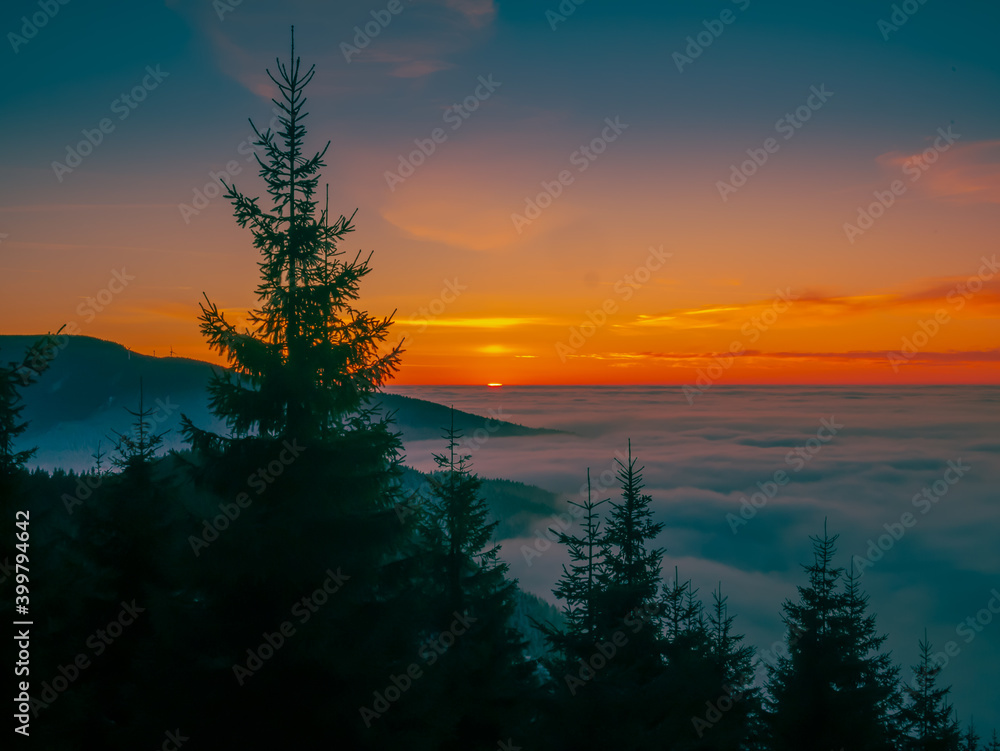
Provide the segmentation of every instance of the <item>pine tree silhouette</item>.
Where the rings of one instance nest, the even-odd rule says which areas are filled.
[[[490,510],[481,494],[482,480],[471,470],[470,455],[460,453],[461,432],[455,429],[453,409],[450,426],[444,429],[446,452],[432,455],[439,470],[429,477],[429,490],[419,528],[430,577],[424,600],[430,642],[459,623],[453,645],[435,660],[399,714],[390,718],[391,742],[405,747],[426,746],[446,751],[496,747],[498,737],[522,736],[533,712],[533,666],[525,658],[523,637],[508,624],[515,609],[516,582],[506,578],[508,565],[499,558],[500,546],[494,543],[494,532],[499,522],[490,520]],[[424,729],[407,732],[429,716],[434,718]]]
[[[26,350],[21,360],[9,362],[7,366],[0,366],[0,475],[9,478],[34,456],[36,448],[17,450],[15,448],[16,439],[27,429],[27,423],[20,421],[24,406],[19,389],[36,382],[39,375],[46,370],[51,360],[49,353],[57,346],[55,340],[56,335],[48,334],[33,342]]]
[[[846,573],[843,588],[843,611],[837,634],[841,637],[837,651],[842,661],[843,676],[839,684],[844,702],[841,712],[850,719],[849,733],[855,748],[896,748],[903,734],[898,722],[902,699],[899,687],[899,669],[893,662],[891,654],[882,650],[888,635],[878,633],[875,614],[868,612],[869,597],[860,590],[860,574],[851,570]]]
[[[713,595],[713,602],[708,617],[709,658],[715,683],[713,689],[717,692],[714,704],[722,716],[714,725],[710,733],[706,733],[712,748],[737,750],[747,747],[748,743],[760,734],[761,704],[760,692],[754,685],[754,648],[743,643],[744,636],[733,632],[735,617],[729,613],[727,597],[723,596],[721,582]]]
[[[897,671],[890,658],[879,651],[885,637],[877,634],[873,617],[866,614],[867,602],[853,577],[848,577],[845,590],[840,589],[844,570],[833,565],[837,536],[830,537],[824,528],[823,537],[813,537],[814,562],[805,567],[809,581],[807,586],[800,586],[798,602],[786,601],[783,606],[783,621],[788,631],[788,655],[779,657],[776,666],[769,671],[767,708],[771,748],[775,751],[787,749],[825,751],[839,747],[885,751],[893,748],[897,736],[893,712],[898,704],[898,693],[895,689]]]
[[[145,408],[142,379],[140,376],[138,409],[137,411],[126,408],[127,412],[135,418],[130,433],[122,433],[115,431],[114,444],[115,453],[110,460],[112,465],[123,470],[140,471],[151,463],[169,431],[155,432],[153,420],[157,410],[153,408]],[[101,454],[95,457],[100,467]]]
[[[538,624],[554,648],[571,664],[592,653],[598,641],[597,622],[598,595],[603,571],[605,542],[597,512],[598,507],[611,500],[607,498],[597,502],[593,500],[589,467],[587,473],[587,499],[584,503],[568,502],[582,511],[583,534],[577,535],[551,529],[559,544],[565,546],[570,560],[569,568],[563,564],[561,576],[553,592],[556,598],[563,601],[563,628],[556,628],[549,624]]]
[[[690,580],[680,581],[678,567],[675,566],[673,582],[663,585],[661,602],[662,607],[664,634],[668,644],[680,638],[687,631],[687,626],[697,614],[696,612],[702,605],[692,598],[692,586]]]
[[[603,596],[601,615],[603,625],[609,632],[621,627],[623,619],[640,615],[647,627],[638,633],[646,635],[647,647],[656,640],[651,638],[659,633],[660,617],[658,604],[656,600],[661,578],[660,570],[663,551],[649,546],[663,529],[664,524],[652,522],[651,497],[643,493],[642,467],[637,467],[637,459],[633,459],[629,440],[627,464],[616,458],[622,498],[611,502],[604,539],[604,565],[601,573]]]
[[[980,751],[980,738],[975,728],[974,718],[970,718],[969,726],[966,732],[962,737],[960,747],[960,751]]]
[[[381,355],[378,349],[387,336],[391,318],[378,319],[355,308],[360,282],[370,272],[369,257],[345,261],[338,245],[353,229],[353,215],[330,222],[327,210],[317,214],[316,190],[328,145],[308,158],[304,156],[306,87],[314,78],[315,66],[305,71],[294,54],[294,30],[290,65],[277,62],[277,74],[267,73],[281,95],[273,101],[280,110],[278,132],[260,131],[251,122],[265,156],[255,155],[274,206],[267,211],[232,185],[226,185],[238,225],[251,230],[254,246],[261,252],[261,281],[256,291],[261,306],[248,314],[250,327],[241,332],[207,297],[201,308],[201,329],[211,347],[224,356],[233,372],[218,372],[210,385],[211,407],[239,435],[293,436],[304,442],[341,432],[399,365],[400,345]],[[184,428],[191,439],[202,443],[221,440],[200,431],[185,419]]]
[[[960,739],[960,728],[952,716],[953,710],[948,701],[950,687],[937,687],[942,666],[932,659],[932,644],[927,640],[926,629],[923,639],[919,641],[920,661],[913,666],[914,678],[913,684],[904,686],[904,691],[907,701],[901,712],[901,721],[907,734],[902,747],[907,751],[958,751]]]
[[[618,477],[621,488],[621,500],[612,500],[601,534],[592,497],[583,505],[586,521],[583,536],[561,534],[557,538],[570,549],[571,563],[554,591],[564,601],[571,623],[566,631],[547,629],[550,640],[562,657],[552,661],[553,695],[537,742],[559,749],[637,749],[654,747],[663,708],[654,690],[662,672],[661,647],[661,604],[658,600],[662,551],[650,546],[664,525],[652,522],[651,497],[643,493],[642,470],[630,452],[625,462],[618,461]]]
[[[95,463],[92,471],[97,476],[103,476],[106,472],[104,465],[104,460],[107,455],[102,449],[101,441],[98,441],[97,447],[94,453],[91,454],[91,458],[93,458]]]
[[[192,728],[208,747],[341,745],[350,748],[378,748],[402,707],[384,707],[378,698],[392,675],[405,674],[429,628],[417,615],[426,612],[416,554],[416,517],[399,517],[401,442],[389,418],[375,413],[369,402],[398,366],[400,348],[380,353],[391,319],[377,319],[355,308],[361,280],[369,273],[368,259],[344,261],[338,245],[353,228],[352,219],[329,220],[328,210],[318,211],[315,195],[326,150],[305,156],[305,87],[314,79],[315,67],[305,70],[295,54],[293,29],[291,62],[267,73],[278,90],[279,132],[257,130],[258,162],[272,205],[269,209],[227,184],[237,224],[249,228],[261,257],[257,306],[240,332],[207,297],[201,312],[201,329],[211,347],[222,354],[233,370],[216,374],[210,385],[210,407],[229,427],[230,436],[215,435],[182,418],[183,430],[194,451],[185,459],[192,488],[184,501],[197,521],[182,568],[187,627],[174,628],[172,649],[190,654],[188,684],[199,687],[187,708]],[[253,648],[285,621],[297,632],[261,670],[251,670]],[[334,579],[344,582],[316,612],[291,608]]]

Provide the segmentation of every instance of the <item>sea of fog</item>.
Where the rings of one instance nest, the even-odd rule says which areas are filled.
[[[781,637],[780,605],[804,580],[801,565],[812,559],[810,537],[827,529],[839,536],[839,565],[863,571],[862,582],[897,662],[908,676],[925,629],[945,665],[941,680],[953,685],[954,703],[964,723],[972,714],[985,735],[1000,727],[1000,464],[1000,387],[715,387],[689,403],[678,387],[391,387],[393,392],[441,403],[484,416],[483,427],[466,442],[476,473],[534,484],[579,502],[589,467],[597,500],[616,494],[616,487],[598,488],[630,443],[641,467],[656,519],[666,525],[658,544],[665,548],[664,574],[691,580],[706,598],[721,581],[740,630],[760,650],[768,650]],[[502,554],[523,588],[548,599],[566,558],[558,545],[547,546],[542,534],[550,523],[540,523],[535,537],[504,540]],[[511,438],[493,438],[488,430],[492,416],[534,427],[559,429],[566,433]],[[406,463],[428,471],[442,441],[408,443]]]

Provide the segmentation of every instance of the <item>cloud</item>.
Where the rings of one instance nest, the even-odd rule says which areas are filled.
[[[488,34],[498,13],[493,0],[406,0],[397,15],[362,0],[345,0],[332,5],[318,0],[300,0],[288,4],[240,5],[220,23],[215,13],[205,13],[205,8],[190,3],[176,7],[209,42],[221,71],[261,98],[269,100],[278,92],[263,68],[274,65],[275,55],[284,62],[287,58],[287,27],[294,22],[297,26],[297,39],[308,38],[311,33],[322,33],[329,43],[321,47],[301,43],[296,46],[306,65],[317,64],[316,78],[309,92],[312,97],[349,95],[387,88],[393,79],[421,79],[454,66],[447,58],[466,52]],[[386,24],[372,14],[390,14]]]
[[[478,29],[491,25],[495,19],[497,10],[494,0],[443,0],[445,6],[460,13],[470,26]]]
[[[970,275],[941,277],[921,281],[911,291],[855,295],[830,295],[814,291],[804,291],[779,315],[798,324],[818,325],[839,323],[847,316],[859,316],[882,312],[900,312],[946,306],[953,315],[964,309],[966,316],[994,314],[1000,311],[1000,274],[987,279],[977,275],[977,269],[970,266]],[[614,325],[618,328],[662,327],[679,329],[726,327],[735,329],[771,308],[774,302],[773,298],[769,300],[755,300],[733,305],[670,309],[657,314],[640,314],[627,323]],[[963,303],[959,309],[956,302],[960,297]]]
[[[500,317],[469,317],[465,318],[453,318],[421,319],[413,321],[399,320],[396,324],[402,326],[425,327],[423,326],[434,327],[478,329],[498,329],[539,323],[542,319],[534,318]]]
[[[398,66],[391,71],[390,75],[400,78],[418,78],[429,75],[435,72],[448,69],[454,67],[449,63],[438,60],[415,60],[408,61]]]
[[[941,153],[930,147],[925,151],[908,152],[894,151],[880,155],[876,160],[882,166],[904,171],[904,184],[911,185],[923,195],[958,203],[1000,203],[1000,140],[986,140],[965,143],[957,142]]]
[[[458,162],[468,149],[464,144],[446,142],[439,147],[445,153],[435,154],[398,190],[387,198],[387,204],[381,211],[382,217],[410,237],[425,241],[473,251],[494,251],[506,248],[517,242],[518,236],[509,216],[512,208],[517,208],[516,198],[510,198],[510,192],[495,182],[483,180],[472,183],[462,177],[462,172],[475,171],[475,165],[466,162],[464,169]],[[385,166],[398,170],[398,158]],[[412,140],[407,146],[413,148]]]

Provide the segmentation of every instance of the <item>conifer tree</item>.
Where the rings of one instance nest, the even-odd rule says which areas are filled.
[[[229,425],[230,437],[215,435],[182,418],[185,434],[194,449],[187,468],[192,485],[184,501],[193,518],[186,559],[177,562],[186,584],[177,592],[188,627],[175,626],[171,649],[192,655],[188,684],[200,687],[187,709],[204,743],[217,747],[337,744],[358,749],[380,747],[382,720],[399,709],[380,700],[392,675],[404,674],[415,659],[427,626],[413,616],[421,611],[415,556],[415,517],[395,513],[401,494],[401,441],[387,417],[376,417],[370,402],[398,366],[400,348],[380,353],[391,319],[378,319],[355,307],[371,258],[346,260],[339,245],[353,229],[353,217],[330,220],[329,209],[319,211],[315,195],[327,147],[307,157],[304,89],[315,76],[295,55],[293,36],[291,61],[267,72],[278,92],[274,101],[280,112],[277,132],[256,130],[260,172],[270,198],[270,208],[227,184],[237,224],[250,230],[261,257],[257,306],[242,331],[207,298],[200,317],[202,333],[232,368],[216,375],[210,386],[210,408]],[[296,628],[295,639],[286,639],[276,657],[257,670],[253,649],[285,621]],[[310,609],[308,599],[318,590],[324,605]],[[239,717],[236,725],[216,722],[219,715]]]
[[[525,658],[523,638],[509,623],[515,609],[516,581],[506,579],[508,565],[499,558],[500,546],[494,543],[494,532],[499,522],[490,520],[490,511],[481,493],[482,479],[472,472],[470,455],[460,453],[461,432],[455,429],[453,410],[451,424],[444,432],[446,452],[432,455],[439,470],[429,477],[429,493],[420,522],[422,556],[429,574],[424,608],[427,634],[431,640],[460,624],[451,646],[428,667],[419,688],[407,696],[407,706],[385,726],[386,740],[395,745],[462,751],[469,749],[495,749],[498,738],[522,735],[533,710],[533,665]],[[407,728],[419,727],[420,720],[425,726],[409,734]]]
[[[175,700],[164,688],[176,682],[174,667],[181,656],[164,648],[166,641],[155,625],[172,619],[170,608],[179,584],[171,565],[183,545],[185,528],[190,524],[176,493],[172,462],[157,455],[167,431],[155,431],[156,408],[147,408],[141,382],[137,409],[124,409],[134,419],[129,431],[115,433],[115,451],[109,462],[121,472],[104,470],[101,448],[95,453],[97,465],[92,495],[73,513],[78,532],[73,550],[74,564],[90,587],[82,599],[81,621],[92,629],[107,624],[108,620],[123,612],[128,625],[88,671],[86,678],[96,710],[89,712],[82,727],[97,735],[106,727],[116,728],[115,748],[140,746],[146,736],[148,723],[169,714]]]
[[[761,703],[759,690],[754,686],[754,648],[743,643],[744,636],[733,632],[735,617],[729,613],[727,597],[723,596],[721,582],[713,595],[713,602],[708,618],[709,658],[715,683],[713,687],[717,697],[714,703],[721,716],[707,735],[712,748],[735,750],[745,748],[762,730],[759,726]]]
[[[749,742],[761,730],[757,727],[760,701],[758,692],[754,687],[753,648],[742,644],[743,637],[733,633],[734,616],[729,615],[727,601],[719,589],[713,593],[713,604],[707,614],[690,581],[681,582],[676,567],[673,582],[664,588],[664,634],[662,649],[664,663],[662,675],[655,681],[650,691],[660,708],[658,733],[664,748],[736,750],[750,748]]]
[[[443,433],[447,443],[445,453],[432,455],[439,471],[429,477],[430,497],[425,500],[426,512],[422,529],[426,542],[435,555],[434,567],[439,573],[439,581],[445,584],[442,602],[446,614],[467,609],[469,595],[503,590],[509,595],[516,587],[503,576],[509,567],[498,558],[499,546],[491,544],[498,521],[490,521],[490,511],[480,492],[482,480],[471,471],[471,455],[456,453],[462,434],[454,428],[454,413],[452,409],[451,424]]]
[[[651,497],[642,493],[642,469],[631,455],[631,447],[626,462],[619,461],[618,478],[622,489],[621,500],[612,500],[602,534],[591,496],[583,507],[586,520],[583,536],[560,534],[557,539],[570,550],[571,563],[554,591],[566,603],[565,610],[572,623],[565,632],[546,629],[551,641],[563,658],[553,662],[553,697],[536,742],[554,749],[648,748],[655,743],[661,708],[652,689],[661,672],[660,639],[661,603],[657,600],[662,552],[649,546],[664,525],[651,522]]]
[[[601,523],[598,517],[597,508],[611,499],[605,499],[595,502],[592,495],[589,467],[587,473],[587,500],[580,504],[570,500],[569,504],[582,510],[582,535],[573,535],[563,531],[551,530],[556,536],[558,543],[565,546],[570,560],[569,568],[563,564],[561,577],[553,591],[554,596],[563,601],[563,630],[539,624],[553,647],[564,656],[565,660],[572,662],[592,653],[599,637],[597,632],[599,587],[603,570],[604,539],[601,533]]]
[[[640,632],[646,635],[647,646],[655,641],[654,635],[658,635],[660,620],[656,599],[660,586],[663,549],[649,547],[665,526],[652,521],[651,497],[643,492],[642,467],[637,467],[637,459],[633,459],[629,440],[627,464],[618,459],[618,477],[622,492],[620,500],[612,501],[604,539],[605,549],[602,575],[603,597],[601,616],[608,631],[619,628],[624,620],[640,612],[650,628],[645,628]]]
[[[701,606],[692,596],[692,585],[690,580],[680,582],[678,569],[675,565],[675,575],[671,584],[663,584],[662,603],[662,618],[666,642],[670,644],[680,638],[687,631],[687,625],[696,615],[695,610]]]
[[[16,450],[15,444],[17,439],[27,428],[27,423],[20,421],[24,406],[19,389],[36,382],[39,375],[46,370],[51,360],[49,354],[56,345],[55,335],[47,334],[30,344],[20,361],[11,361],[5,366],[0,366],[0,475],[9,479],[29,461],[35,452],[35,448]]]
[[[840,647],[836,650],[842,661],[842,677],[839,683],[843,705],[842,712],[851,719],[849,731],[857,748],[895,748],[901,740],[900,713],[902,698],[899,686],[899,670],[892,660],[891,653],[882,650],[888,635],[878,633],[875,614],[868,612],[869,597],[860,589],[860,574],[850,569],[845,575],[843,586],[843,610],[837,631]]]
[[[960,751],[980,751],[980,738],[975,729],[974,719],[970,717],[970,722],[966,732],[962,737],[960,747]]]
[[[783,606],[783,621],[788,631],[788,655],[779,657],[777,665],[770,670],[768,686],[768,718],[773,750],[820,751],[843,747],[875,751],[887,751],[893,748],[896,739],[894,711],[897,705],[896,669],[880,649],[885,637],[876,634],[873,616],[868,616],[866,599],[859,591],[856,579],[848,578],[846,589],[841,587],[844,570],[833,563],[837,536],[830,537],[824,529],[823,537],[814,537],[814,562],[805,567],[809,581],[807,586],[800,586],[798,602],[786,601]]]
[[[590,663],[607,633],[600,632],[605,545],[597,508],[609,499],[594,502],[589,469],[587,475],[587,498],[583,503],[569,502],[582,511],[582,533],[576,534],[550,529],[558,543],[566,547],[570,566],[563,565],[562,574],[552,593],[562,602],[563,625],[558,627],[551,623],[536,623],[553,649],[553,656],[544,664],[552,680],[550,694],[541,707],[541,720],[531,741],[555,749],[600,748],[606,723],[602,717],[607,710],[602,683],[604,676],[593,671]]]
[[[925,632],[924,638],[919,642],[920,660],[913,668],[914,680],[911,685],[903,686],[907,701],[901,712],[901,721],[907,734],[903,747],[908,751],[957,751],[960,739],[960,730],[952,715],[954,711],[948,701],[950,687],[938,687],[938,681],[942,666],[932,659],[931,645]]]
[[[135,472],[144,471],[150,464],[163,444],[164,438],[169,431],[155,432],[153,419],[157,410],[153,408],[145,408],[142,380],[140,377],[138,411],[125,408],[127,412],[135,418],[130,432],[126,433],[115,432],[114,445],[116,455],[111,456],[112,465],[122,470]],[[99,469],[103,458],[98,446],[98,452],[95,456]]]
[[[254,246],[261,252],[258,308],[248,314],[249,327],[242,332],[208,298],[201,308],[201,329],[212,347],[224,357],[233,370],[217,374],[210,385],[211,407],[237,435],[293,436],[304,442],[343,431],[396,369],[400,360],[401,344],[382,355],[378,349],[389,333],[390,318],[378,319],[354,307],[361,281],[370,271],[370,257],[347,260],[338,246],[353,229],[353,216],[330,221],[328,209],[318,213],[315,195],[329,142],[320,152],[305,157],[305,87],[314,79],[315,66],[304,71],[294,51],[294,32],[290,65],[277,62],[277,73],[267,73],[279,92],[277,100],[279,131],[259,131],[251,120],[263,156],[255,155],[273,205],[269,210],[238,190],[235,184],[226,186],[238,225],[251,230]],[[204,441],[214,439],[185,422],[189,436]]]

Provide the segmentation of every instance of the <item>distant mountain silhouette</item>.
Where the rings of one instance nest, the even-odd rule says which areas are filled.
[[[36,436],[64,424],[91,420],[111,409],[117,424],[128,421],[122,407],[134,407],[139,393],[139,379],[141,375],[148,402],[155,404],[158,398],[166,405],[177,405],[174,415],[182,411],[198,423],[215,421],[208,412],[205,388],[214,369],[221,369],[217,365],[181,357],[154,357],[131,352],[120,344],[86,336],[71,336],[64,348],[57,352],[48,371],[42,375],[37,385],[23,392],[27,406],[23,415],[31,422],[31,433]],[[441,438],[441,430],[451,419],[448,406],[396,394],[381,394],[377,400],[383,409],[396,412],[395,421],[405,441]],[[537,435],[562,431],[526,427],[505,421],[489,422],[489,436],[494,437]],[[36,336],[0,335],[0,361],[5,362],[19,357]],[[487,418],[455,410],[455,428],[471,436],[477,429],[484,428]],[[163,425],[172,429],[178,420],[172,419]]]
[[[187,414],[196,424],[225,433],[225,426],[208,411],[206,385],[215,366],[202,361],[176,357],[155,357],[129,352],[123,345],[91,337],[75,336],[58,352],[37,384],[23,390],[26,406],[23,417],[30,422],[22,443],[40,448],[31,466],[82,470],[91,469],[98,440],[109,451],[112,431],[125,431],[133,418],[124,409],[135,408],[141,376],[146,405],[155,408],[164,419],[155,429],[170,431],[165,442],[166,448],[185,449],[178,427],[181,413]],[[562,509],[557,494],[531,485],[498,479],[486,479],[482,490],[499,525],[497,532],[500,539],[531,534],[542,519]],[[383,394],[378,398],[383,409],[395,411],[395,420],[405,442],[439,439],[442,426],[449,424],[451,413],[447,406],[395,394]],[[477,430],[488,428],[489,437],[529,436],[561,432],[498,421],[455,410],[455,425],[472,438]],[[35,336],[0,335],[0,363],[19,358]],[[423,474],[407,468],[403,482],[414,490],[423,483]]]

